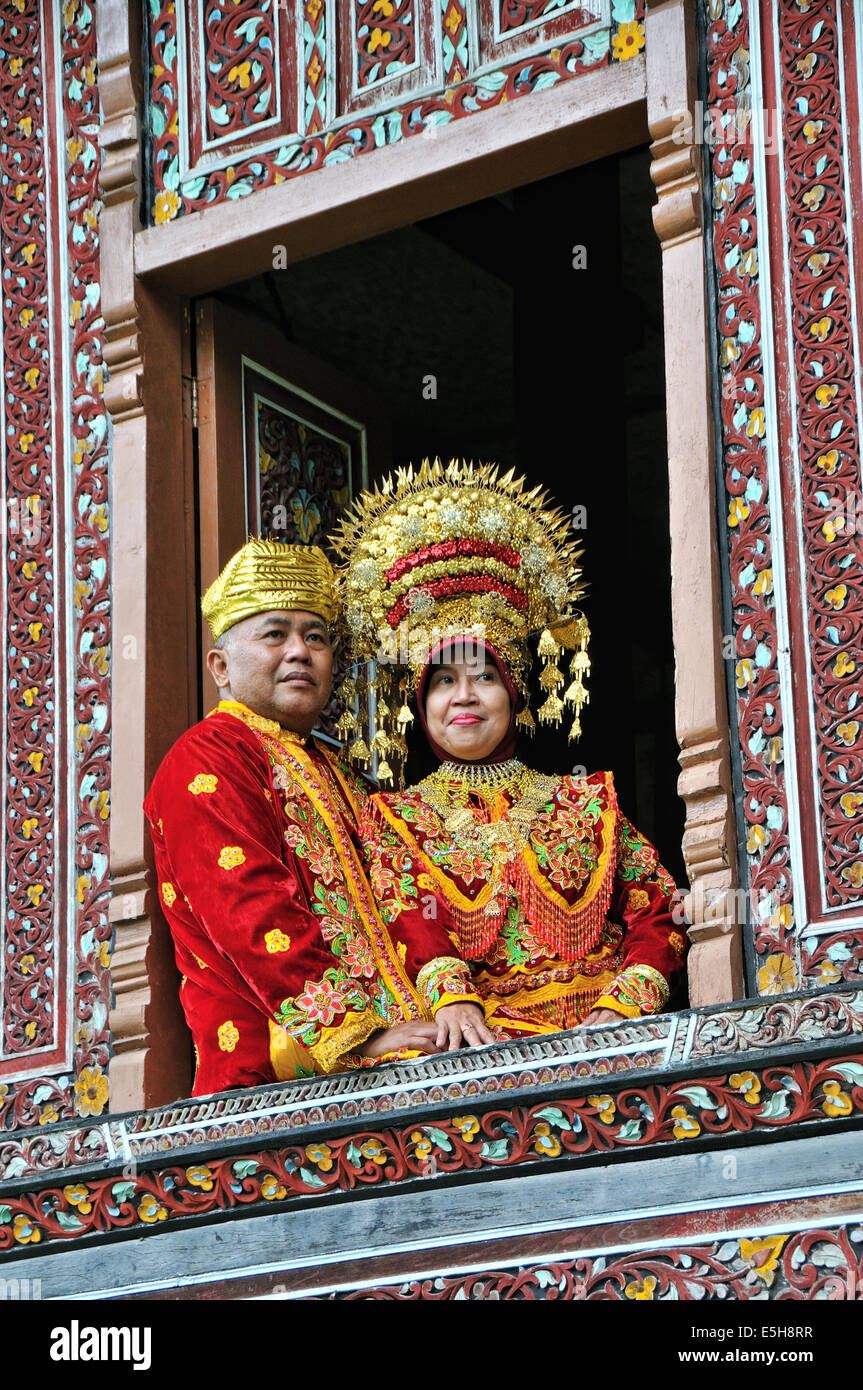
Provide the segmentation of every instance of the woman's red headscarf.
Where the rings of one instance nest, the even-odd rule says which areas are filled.
[[[516,718],[524,703],[522,696],[516,691],[505,664],[497,652],[488,643],[470,638],[452,638],[438,645],[430,654],[417,688],[418,717],[432,752],[442,762],[465,764],[478,761],[455,756],[440,746],[431,736],[426,718],[425,705],[428,683],[435,666],[443,664],[443,654],[454,646],[464,650],[466,644],[475,645],[476,649],[494,664],[510,697],[510,718],[505,734],[489,755],[482,759],[483,764],[497,764],[514,757],[517,738]]]

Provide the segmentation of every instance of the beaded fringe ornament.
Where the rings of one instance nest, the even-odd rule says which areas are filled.
[[[425,460],[417,471],[404,468],[355,500],[332,542],[343,563],[336,580],[341,619],[357,662],[375,664],[373,679],[350,677],[338,691],[347,708],[337,724],[350,758],[367,766],[376,755],[379,781],[390,784],[401,772],[406,754],[405,734],[413,716],[407,703],[435,649],[449,642],[487,643],[503,661],[525,705],[516,718],[519,728],[533,731],[535,719],[528,708],[529,634],[541,632],[539,654],[544,663],[539,682],[546,696],[536,715],[542,723],[559,723],[571,710],[574,723],[569,737],[578,737],[586,690],[588,625],[575,606],[584,595],[579,548],[572,538],[570,518],[551,506],[540,488],[525,491],[525,480],[508,473],[501,478],[495,465]],[[569,687],[560,695],[565,679],[557,663],[566,649],[575,649]]]

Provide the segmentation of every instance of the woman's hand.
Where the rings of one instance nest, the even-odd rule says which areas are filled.
[[[437,1028],[436,1040],[439,1050],[455,1050],[463,1047],[479,1046],[496,1041],[488,1026],[481,1006],[468,1003],[456,1003],[438,1009],[435,1015],[435,1024]]]
[[[444,1050],[437,1042],[439,1028],[435,1022],[417,1020],[404,1022],[373,1034],[366,1042],[355,1049],[360,1055],[371,1058],[379,1058],[389,1053],[404,1050],[412,1050],[432,1054]]]

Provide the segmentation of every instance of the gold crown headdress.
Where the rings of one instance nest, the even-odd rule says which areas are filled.
[[[301,610],[315,613],[328,624],[332,621],[336,605],[332,566],[323,551],[315,546],[289,544],[268,539],[252,538],[231,558],[201,600],[202,613],[216,640],[229,628],[243,619],[268,610]]]
[[[455,638],[487,642],[500,655],[526,704],[517,721],[532,731],[534,722],[527,705],[528,635],[540,631],[538,653],[545,663],[539,682],[547,697],[536,713],[542,723],[559,723],[568,705],[574,710],[570,738],[581,734],[580,711],[589,698],[582,682],[589,670],[587,622],[573,607],[584,595],[579,557],[566,514],[549,508],[547,495],[538,488],[525,492],[525,479],[499,475],[495,465],[436,461],[397,471],[372,492],[357,498],[332,543],[344,563],[337,578],[341,617],[348,630],[354,655],[360,662],[375,661],[378,668],[368,690],[363,676],[346,680],[339,691],[347,706],[338,726],[353,759],[366,763],[377,751],[379,780],[393,779],[388,757],[401,765],[406,754],[405,730],[413,717],[406,702],[435,648]],[[569,669],[573,678],[562,698],[557,694],[565,679],[557,664],[564,648],[576,649]],[[361,730],[363,703],[375,723],[369,745]]]

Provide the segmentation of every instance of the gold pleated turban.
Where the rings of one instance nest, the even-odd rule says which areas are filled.
[[[215,641],[229,628],[244,619],[259,613],[274,610],[296,610],[312,612],[329,624],[335,611],[334,576],[329,560],[320,548],[255,538],[234,555],[202,598],[201,608]]]

